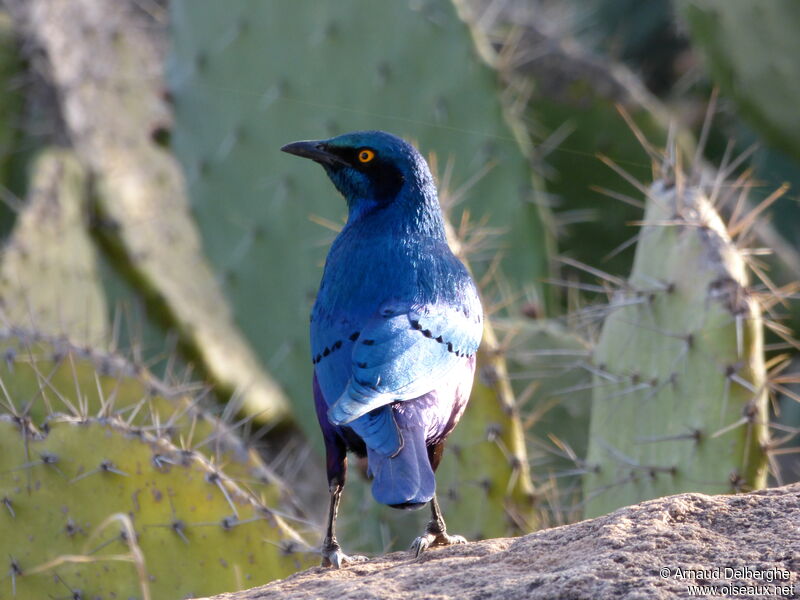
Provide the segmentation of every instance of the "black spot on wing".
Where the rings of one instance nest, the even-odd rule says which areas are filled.
[[[341,348],[343,344],[342,340],[337,340],[330,346],[326,346],[321,352],[317,354],[312,357],[312,364],[316,365],[324,358],[328,357],[331,354]]]
[[[446,340],[442,334],[435,337],[433,332],[429,329],[423,329],[419,321],[415,320],[410,320],[411,328],[418,331],[427,338],[432,339],[439,343],[447,346],[447,351],[461,358],[471,356],[475,353],[470,354],[465,350],[457,349],[453,344],[453,342]]]
[[[455,348],[453,342],[445,340],[443,335],[434,336],[434,332],[429,329],[423,329],[423,327],[418,320],[411,319],[410,322],[412,329],[418,331],[427,338],[432,339],[441,344],[445,344],[448,352],[452,353],[459,357],[467,357],[468,353]],[[468,355],[472,357],[472,354]]]

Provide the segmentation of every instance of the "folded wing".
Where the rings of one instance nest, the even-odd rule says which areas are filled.
[[[328,414],[329,420],[335,425],[346,425],[374,410],[397,401],[405,401],[419,397],[434,389],[439,381],[465,358],[473,355],[477,350],[482,334],[482,316],[477,299],[474,304],[457,307],[441,304],[433,304],[410,306],[386,305],[364,326],[352,352],[352,373],[344,392],[330,408]]]

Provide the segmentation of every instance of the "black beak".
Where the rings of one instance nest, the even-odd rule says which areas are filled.
[[[335,154],[328,151],[324,142],[316,141],[299,141],[282,146],[281,151],[291,154],[310,159],[323,165],[336,166],[350,166],[345,160]]]

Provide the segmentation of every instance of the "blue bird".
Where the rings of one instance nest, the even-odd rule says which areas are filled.
[[[411,544],[416,556],[431,546],[466,542],[462,536],[449,536],[436,499],[434,473],[441,459],[444,441],[462,416],[470,394],[475,368],[475,355],[483,333],[482,309],[476,287],[466,268],[450,251],[434,182],[427,163],[414,147],[397,137],[379,130],[349,133],[323,141],[300,141],[283,146],[282,151],[319,162],[348,204],[348,221],[331,246],[311,318],[311,341],[315,408],[326,446],[328,486],[331,496],[327,530],[322,549],[322,565],[338,567],[366,557],[344,555],[335,536],[335,522],[346,474],[348,450],[367,459],[374,500],[395,508],[416,509],[430,503],[432,517],[424,533]]]

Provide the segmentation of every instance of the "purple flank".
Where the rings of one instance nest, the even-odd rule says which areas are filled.
[[[392,404],[391,409],[404,441],[403,447],[397,456],[390,458],[371,450],[348,426],[337,426],[330,423],[327,417],[327,405],[315,376],[314,381],[314,394],[316,411],[325,442],[329,480],[339,482],[344,482],[346,470],[345,452],[349,449],[362,457],[366,453],[369,458],[369,470],[374,478],[373,494],[378,502],[390,505],[421,505],[430,500],[435,492],[434,470],[429,463],[428,448],[442,443],[455,427],[463,414],[468,402],[473,382],[475,367],[475,357],[464,358],[436,389],[416,399]]]

